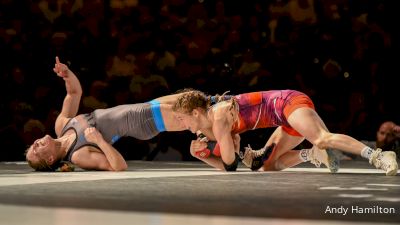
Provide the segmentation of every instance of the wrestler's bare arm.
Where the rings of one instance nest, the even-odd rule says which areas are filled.
[[[86,148],[76,152],[73,156],[72,161],[82,169],[94,170],[98,170],[121,171],[126,170],[128,166],[122,155],[111,145],[105,141],[100,133],[94,127],[90,127],[85,130],[85,137],[88,141],[96,144],[101,150],[101,152],[93,147]]]
[[[55,65],[53,69],[56,74],[64,79],[66,88],[66,95],[63,103],[61,112],[57,118],[55,125],[55,130],[58,137],[62,129],[66,123],[68,119],[73,117],[77,114],[79,107],[82,94],[82,90],[81,85],[78,79],[74,73],[64,64],[62,64],[59,60],[57,56]]]
[[[213,108],[213,113],[212,111],[213,119],[213,129],[212,129],[216,139],[220,146],[221,157],[224,162],[228,165],[232,164],[235,160],[235,147],[233,139],[231,133],[234,120],[231,111],[232,110],[229,103],[225,103]]]

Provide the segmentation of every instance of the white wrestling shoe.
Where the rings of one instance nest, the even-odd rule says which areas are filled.
[[[239,152],[239,155],[242,161],[242,163],[253,171],[256,171],[260,169],[263,165],[264,161],[268,158],[272,151],[275,145],[274,143],[273,145],[262,148],[258,150],[253,150],[250,145]]]
[[[398,168],[398,164],[396,160],[396,153],[392,151],[383,151],[382,153],[382,149],[378,148],[372,152],[371,157],[369,161],[370,164],[375,166],[377,169],[381,169],[385,171],[387,176],[395,176],[397,173]]]
[[[319,168],[323,163],[328,169],[329,169],[331,173],[335,173],[339,170],[340,164],[340,160],[333,150],[327,149],[328,150],[320,149],[314,145],[310,150],[309,156],[310,160],[310,162]]]

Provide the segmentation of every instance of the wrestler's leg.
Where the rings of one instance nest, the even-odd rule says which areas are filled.
[[[282,127],[278,127],[273,133],[267,142],[265,146],[270,146],[271,144],[275,144],[275,147],[269,158],[265,161],[262,170],[267,171],[272,171],[281,170],[286,168],[291,167],[303,162],[299,156],[299,151],[291,150],[303,142],[304,138],[299,136],[294,136],[290,135],[283,131]]]
[[[272,170],[281,170],[295,166],[303,162],[309,161],[313,164],[319,168],[322,163],[330,169],[329,158],[327,153],[328,152],[322,149],[319,149],[315,146],[309,149],[293,150],[287,151],[283,145],[279,144],[279,149],[276,149],[275,157],[269,161],[265,161],[265,165],[263,169]],[[286,139],[299,138],[298,143],[294,142],[292,146],[287,147],[293,147],[292,149],[302,142],[305,139],[296,135],[288,134],[283,128],[278,128],[271,137],[269,141],[264,148],[267,149],[274,143],[278,143],[279,142],[278,137],[281,137],[283,135],[290,135]],[[332,172],[336,172],[337,170],[331,170]],[[282,134],[279,133],[282,132]]]
[[[289,115],[288,121],[291,126],[313,144],[317,146],[318,148],[323,149],[331,148],[343,150],[343,151],[355,154],[360,155],[362,150],[366,145],[347,135],[341,134],[330,133],[326,126],[315,110],[310,108],[304,107],[297,109]]]
[[[321,149],[337,149],[354,154],[360,155],[370,160],[370,163],[375,165],[375,167],[385,170],[387,175],[396,175],[398,167],[396,160],[396,156],[394,152],[389,152],[381,153],[379,149],[374,151],[361,142],[347,135],[342,134],[330,133],[324,123],[315,110],[307,107],[303,107],[297,109],[291,113],[287,119],[290,125],[314,145]]]

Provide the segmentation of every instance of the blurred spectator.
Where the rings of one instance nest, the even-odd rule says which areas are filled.
[[[23,134],[22,134],[24,142],[27,143],[32,143],[37,139],[43,137],[46,133],[46,129],[44,124],[40,121],[36,119],[29,119],[24,125],[23,130]]]
[[[38,130],[40,133],[40,128],[38,129],[30,130],[29,122],[33,116],[33,107],[25,102],[14,101],[9,104],[9,109],[12,116],[9,121],[0,128],[0,141],[6,146],[13,146],[12,148],[6,147],[8,148],[3,149],[0,160],[3,161],[17,161],[24,160],[24,152],[27,146],[27,142],[24,141],[30,136],[24,136],[27,134],[33,135],[38,134]],[[27,131],[27,133],[24,132]]]
[[[228,28],[227,35],[224,41],[223,46],[223,50],[229,52],[233,54],[240,52],[243,48],[242,37],[243,35],[242,31],[243,27],[243,20],[242,16],[238,15],[235,15],[230,18],[230,25]]]
[[[83,109],[83,112],[91,112],[95,110],[96,109],[103,109],[108,107],[107,103],[105,101],[104,95],[106,94],[105,91],[107,88],[108,84],[103,81],[97,80],[92,83],[89,91],[89,95],[84,96],[82,100]]]
[[[116,54],[115,54],[108,56],[106,67],[106,71],[108,78],[110,78],[114,76],[123,76],[132,77],[135,73],[136,66],[135,62],[136,58],[133,54],[127,51],[128,45],[128,41],[124,38],[122,38],[119,42],[117,49]]]
[[[109,84],[109,88],[108,90],[110,94],[108,94],[109,100],[108,98],[107,102],[109,106],[110,107],[118,105],[130,103],[136,101],[132,101],[132,96],[129,88],[131,79],[130,77],[115,76],[107,80]]]
[[[62,12],[62,5],[67,1],[61,0],[41,0],[37,3],[39,7],[39,8],[47,20],[51,23],[53,23],[57,18],[61,16]]]
[[[317,17],[314,8],[314,0],[289,0],[288,5],[288,12],[293,22],[297,24],[302,24],[311,25],[316,23],[317,21]]]
[[[371,95],[367,91],[363,90],[352,90],[348,98],[348,108],[343,119],[341,123],[340,122],[342,132],[345,132],[357,139],[371,139],[375,137],[376,133],[375,134],[376,127],[379,123],[378,118],[382,118],[383,116],[375,107],[371,107],[375,104],[374,103],[371,98]]]
[[[48,113],[46,118],[43,123],[45,127],[46,133],[54,137],[56,136],[54,126],[56,120],[60,112],[58,108],[58,106],[56,110],[56,108],[50,108],[49,112]]]
[[[394,121],[400,120],[393,102],[397,101],[397,58],[392,56],[398,54],[399,40],[398,28],[391,25],[396,12],[393,1],[299,0],[278,0],[266,1],[252,0],[244,2],[223,0],[211,1],[164,0],[141,1],[137,0],[25,0],[19,1],[3,0],[0,9],[0,77],[1,85],[0,94],[1,132],[7,135],[7,143],[14,139],[22,145],[8,157],[14,159],[22,155],[25,147],[21,136],[24,132],[24,124],[31,120],[37,120],[43,123],[48,133],[55,129],[50,125],[59,111],[50,105],[61,105],[63,95],[60,81],[53,79],[51,68],[54,56],[58,55],[76,63],[72,65],[78,73],[85,90],[92,90],[81,100],[84,106],[90,108],[100,108],[146,100],[187,87],[191,87],[210,92],[231,90],[235,94],[257,90],[280,89],[297,89],[310,95],[315,101],[316,107],[332,132],[349,132],[358,137],[374,138],[378,118],[389,118]],[[131,145],[147,148],[138,143],[127,140],[120,143],[127,148]],[[29,107],[31,111],[17,110],[21,104]],[[136,159],[144,156],[130,155]]]
[[[376,139],[373,141],[363,141],[364,143],[372,148],[380,148],[384,151],[395,151],[396,153],[398,158],[400,158],[400,126],[391,121],[384,121],[379,127],[379,128],[376,133]]]
[[[217,25],[219,24],[223,24],[228,22],[228,18],[225,14],[225,8],[224,1],[220,0],[217,0],[215,4],[215,16],[210,20]]]
[[[235,78],[240,85],[249,86],[251,86],[250,83],[253,79],[255,79],[256,75],[255,75],[261,67],[261,63],[254,59],[253,51],[249,49],[244,53],[242,57],[242,61],[240,66],[235,77]]]
[[[165,78],[155,73],[156,62],[153,62],[154,58],[153,59],[154,54],[150,53],[142,54],[139,58],[140,63],[138,63],[138,67],[136,69],[136,75],[131,78],[130,85],[130,90],[135,102],[144,102],[149,100],[163,95],[169,93],[169,87],[167,82]]]
[[[120,9],[132,7],[136,7],[139,3],[139,1],[137,0],[110,0],[110,4],[111,8],[116,9]]]

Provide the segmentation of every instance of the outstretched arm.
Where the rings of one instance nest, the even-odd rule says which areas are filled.
[[[74,73],[64,64],[60,62],[58,57],[56,57],[56,62],[53,70],[58,76],[63,78],[65,82],[66,92],[67,92],[63,103],[61,112],[58,117],[55,124],[55,130],[58,137],[61,131],[68,119],[74,117],[77,113],[79,109],[80,101],[82,94],[82,90],[81,85],[78,79]]]

